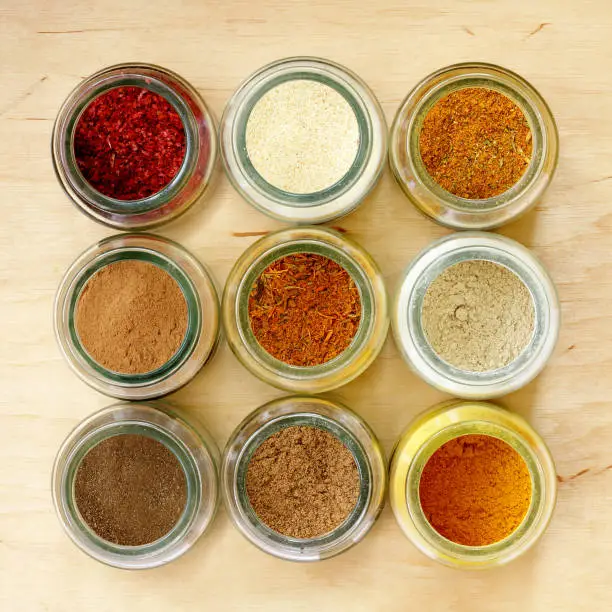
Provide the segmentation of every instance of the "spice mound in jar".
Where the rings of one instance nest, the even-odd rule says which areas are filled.
[[[516,359],[530,343],[534,329],[535,311],[532,297],[528,289],[518,276],[505,267],[487,260],[467,260],[449,267],[431,282],[424,296],[421,314],[421,320],[426,338],[437,355],[449,364],[465,371],[480,372],[492,371],[504,367]]]
[[[419,493],[422,510],[431,525],[439,534],[455,543],[467,546],[485,546],[501,541],[513,533],[525,518],[531,502],[532,492],[532,481],[526,462],[516,450],[503,440],[487,435],[472,434],[460,436],[447,442],[434,452],[424,467],[419,484]]]
[[[169,361],[179,349],[185,337],[188,323],[188,309],[186,300],[180,287],[170,274],[155,264],[137,260],[126,259],[108,264],[88,279],[77,301],[75,316],[76,331],[83,347],[93,360],[108,370],[121,374],[144,374],[157,369]]]
[[[185,474],[176,455],[162,443],[146,435],[134,434],[120,434],[101,441],[84,456],[77,469],[74,485],[74,491],[76,506],[85,523],[102,539],[122,546],[141,546],[156,541],[170,532],[182,515],[186,505],[187,485]]]
[[[509,97],[488,88],[471,87],[452,92],[435,103],[424,119],[419,138],[420,155],[428,173],[443,189],[458,197],[479,200],[497,196],[508,190],[518,182],[531,162],[532,146],[532,133],[524,113]]]
[[[273,357],[289,365],[306,367],[321,365],[340,355],[350,344],[358,330],[361,318],[361,301],[358,288],[348,272],[336,262],[326,257],[310,253],[298,253],[277,259],[264,270],[254,284],[250,294],[248,310],[251,328],[258,343]]]
[[[360,478],[353,455],[341,441],[329,432],[310,426],[291,426],[282,429],[268,438],[257,448],[248,465],[246,477],[246,489],[251,506],[261,521],[274,531],[289,537],[305,539],[320,537],[334,530],[344,522],[356,505],[360,489]]]
[[[137,200],[155,195],[170,183],[179,171],[185,157],[186,147],[185,129],[178,113],[171,103],[158,94],[143,87],[116,87],[97,97],[86,107],[77,124],[74,136],[74,154],[79,169],[86,181],[95,189],[106,196],[120,200]]]
[[[297,79],[284,82],[267,91],[255,104],[247,120],[245,136],[247,154],[257,173],[272,186],[290,193],[301,194],[314,193],[331,187],[346,175],[356,158],[360,141],[359,127],[355,113],[343,95],[328,85],[310,79]]]

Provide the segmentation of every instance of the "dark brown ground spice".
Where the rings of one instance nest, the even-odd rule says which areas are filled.
[[[177,174],[185,157],[186,141],[184,126],[176,109],[163,96],[144,88],[131,86],[114,88],[96,98],[88,105],[78,122],[74,138],[74,153],[79,168],[85,179],[98,191],[107,196],[121,200],[135,200],[151,196],[162,190]]]
[[[91,449],[82,460],[76,472],[74,490],[76,506],[87,525],[101,538],[119,545],[136,546],[150,543],[166,535],[177,523],[185,508],[187,496],[187,486],[184,472],[176,456],[162,443],[145,435],[124,434],[105,439]]]
[[[292,426],[283,429],[269,437],[258,447],[250,461],[246,477],[246,486],[249,500],[256,514],[271,529],[287,536],[304,539],[318,537],[330,532],[344,522],[356,505],[360,489],[359,473],[353,455],[340,440],[328,432],[312,426]]]
[[[305,253],[299,253],[278,259],[265,269],[253,286],[249,300],[249,317],[252,330],[259,344],[272,356],[288,364],[298,366],[311,366],[323,364],[342,353],[350,344],[358,329],[361,317],[361,303],[358,289],[348,272],[333,260],[320,255]]]
[[[423,123],[419,142],[421,158],[429,174],[442,188],[459,197],[471,199],[485,199],[501,194],[515,185],[525,172],[531,160],[532,148],[532,133],[524,114],[514,102],[499,92],[484,88],[466,88],[454,92],[440,99],[427,114]]]
[[[188,322],[188,312],[187,303],[179,285],[165,270],[151,263],[137,260],[122,260],[111,263],[94,274],[87,282],[78,300],[76,308],[75,325],[80,340],[87,353],[98,363],[109,370],[123,374],[141,374],[149,372],[162,366],[177,352],[184,338]]]

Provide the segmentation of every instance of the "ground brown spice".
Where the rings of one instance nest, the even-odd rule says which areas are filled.
[[[505,538],[517,528],[525,517],[531,501],[532,489],[531,477],[525,461],[509,444],[493,436],[475,434],[458,437],[442,445],[431,457],[426,464],[420,480],[419,489],[421,506],[429,522],[436,531],[453,542],[469,546],[482,546],[492,544]]]
[[[271,529],[287,536],[304,539],[318,537],[330,532],[344,522],[355,506],[359,495],[360,485],[359,473],[353,456],[344,444],[329,432],[310,426],[292,426],[283,429],[269,437],[258,447],[250,461],[247,471],[246,484],[249,500],[256,514]]]
[[[185,336],[188,320],[187,302],[178,284],[165,270],[151,263],[135,260],[122,260],[110,264],[100,270],[88,280],[78,300],[76,311],[76,330],[84,348],[95,361],[107,369],[124,374],[140,374],[149,372],[163,365],[176,353]]]
[[[532,133],[524,114],[514,102],[499,92],[484,88],[464,88],[447,95],[437,102],[425,117],[419,139],[421,157],[429,174],[444,189],[459,197],[473,199],[485,199],[501,194],[516,184],[525,172],[531,160],[532,148]]]
[[[350,344],[358,329],[361,317],[361,303],[358,289],[348,272],[334,261],[323,256],[309,253],[299,253],[278,259],[265,269],[253,286],[249,300],[249,317],[253,333],[261,346],[274,357],[288,364],[298,366],[313,366],[322,364],[341,354]]]
[[[82,460],[76,472],[74,490],[76,505],[85,522],[101,538],[119,545],[134,546],[148,544],[167,534],[178,521],[186,505],[187,488],[185,474],[176,456],[162,443],[145,435],[123,434],[105,439],[90,450]]]

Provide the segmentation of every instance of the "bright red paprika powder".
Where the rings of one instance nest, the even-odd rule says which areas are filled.
[[[185,158],[186,138],[183,123],[176,109],[163,96],[144,88],[131,86],[114,88],[94,99],[84,111],[76,127],[74,141],[74,154],[80,171],[93,188],[106,196],[121,200],[136,200],[151,196],[162,190],[177,174]]]

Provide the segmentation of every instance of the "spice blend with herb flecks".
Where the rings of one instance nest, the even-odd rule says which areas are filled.
[[[464,88],[445,96],[434,105],[425,117],[419,139],[420,154],[426,169],[434,181],[447,191],[459,197],[470,199],[487,199],[501,194],[517,183],[523,175],[531,161],[532,147],[532,133],[524,113],[510,98],[496,91],[485,88]]]
[[[265,269],[254,284],[249,299],[249,317],[252,330],[259,344],[273,357],[293,366],[316,366],[327,362],[342,353],[350,344],[358,329],[361,317],[361,301],[358,289],[348,272],[333,260],[320,255],[309,253],[298,253],[278,259]]]

